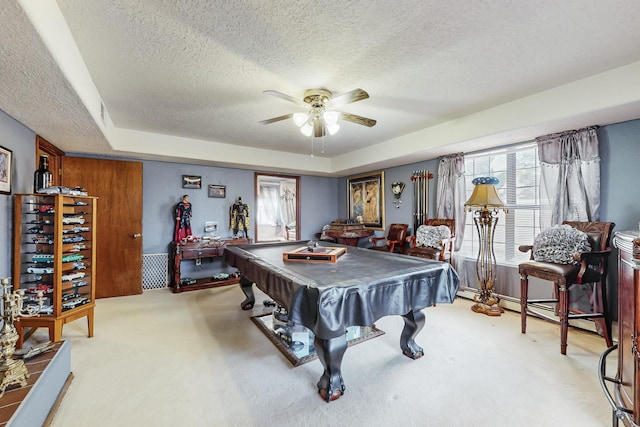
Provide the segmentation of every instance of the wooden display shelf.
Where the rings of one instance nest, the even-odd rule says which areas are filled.
[[[173,292],[178,293],[186,291],[218,287],[239,284],[240,276],[232,275],[227,279],[203,278],[195,279],[195,283],[187,284],[182,283],[181,268],[182,261],[207,259],[223,257],[224,249],[226,245],[236,245],[251,244],[252,239],[248,238],[241,238],[237,239],[227,238],[218,241],[210,242],[194,242],[184,243],[172,242],[173,262],[173,270],[171,286]]]
[[[23,317],[17,320],[15,324],[19,337],[15,347],[19,349],[22,348],[23,342],[36,328],[43,327],[48,329],[49,336],[49,340],[53,342],[61,342],[63,325],[84,317],[87,317],[88,337],[93,337],[94,329],[94,311],[95,303],[91,302],[64,312],[58,317],[47,315],[41,315],[37,317]],[[25,328],[33,328],[26,332]]]

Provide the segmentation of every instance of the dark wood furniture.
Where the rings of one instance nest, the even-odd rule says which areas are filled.
[[[569,320],[578,318],[583,319],[592,319],[598,323],[608,347],[612,346],[611,329],[611,319],[607,312],[606,295],[606,282],[608,267],[608,257],[611,251],[610,244],[611,234],[615,224],[611,222],[583,222],[567,221],[562,222],[587,234],[592,251],[579,253],[579,264],[557,264],[533,260],[533,245],[520,245],[519,250],[523,252],[531,251],[531,261],[519,264],[519,271],[521,279],[521,332],[526,334],[526,324],[527,314],[553,321],[557,319],[532,310],[528,306],[534,304],[539,308],[544,308],[538,304],[555,303],[555,308],[549,308],[557,313],[561,329],[561,354],[566,355]],[[591,313],[578,312],[569,309],[569,289],[573,284],[595,283],[595,311]],[[528,280],[529,276],[554,282],[554,298],[544,299],[528,299]]]
[[[421,310],[439,303],[452,303],[460,283],[457,274],[449,264],[375,251],[366,248],[348,247],[347,252],[336,263],[298,262],[284,262],[283,253],[295,250],[300,244],[280,243],[226,247],[225,258],[228,263],[242,271],[241,286],[247,298],[241,304],[242,309],[252,309],[256,299],[251,288],[253,283],[281,306],[287,309],[289,322],[307,327],[313,332],[315,349],[325,370],[317,385],[318,390],[325,401],[338,399],[345,390],[341,372],[341,362],[347,347],[345,333],[348,326],[369,326],[386,315],[402,315],[405,325],[399,342],[403,354],[414,359],[423,356],[423,350],[413,341],[424,325],[424,314]],[[331,246],[331,243],[319,242],[323,246]]]
[[[39,327],[47,328],[50,341],[57,342],[61,340],[64,325],[80,318],[87,317],[87,335],[92,338],[94,330],[94,313],[96,285],[96,231],[97,197],[39,193],[35,194],[17,194],[15,200],[13,274],[13,288],[25,290],[25,301],[33,301],[39,290],[44,292],[45,301],[38,317],[22,317],[14,323],[19,336],[16,346],[21,349],[25,337]]]
[[[636,231],[622,231],[614,234],[613,243],[618,250],[618,343],[604,352],[600,360],[600,381],[607,398],[613,409],[613,426],[617,426],[620,419],[625,426],[635,426],[640,425],[640,355],[639,351],[640,341],[639,337],[640,331],[640,234]],[[615,378],[606,377],[606,357],[616,349],[618,366]],[[614,395],[609,391],[606,383],[613,384]]]
[[[171,243],[173,259],[173,270],[171,286],[174,293],[236,284],[239,282],[239,275],[232,275],[226,279],[215,279],[211,277],[195,279],[195,283],[186,284],[182,283],[183,278],[181,275],[181,262],[187,260],[197,260],[222,257],[226,246],[229,245],[244,245],[253,243],[251,238],[239,238],[237,239],[228,238],[223,239],[199,242],[189,242],[185,243],[175,242]]]
[[[388,252],[397,253],[404,253],[405,251],[408,224],[391,224],[388,233],[386,237],[377,237],[369,238],[369,242],[373,243],[373,247],[371,249]],[[384,242],[384,245],[379,246],[378,242]]]
[[[354,224],[335,221],[330,224],[327,230],[325,230],[325,234],[330,237],[336,239],[338,243],[350,246],[357,246],[359,239],[370,236],[374,234],[373,230],[365,228],[364,224],[354,223]]]
[[[455,219],[427,219],[424,225],[432,227],[445,226],[449,228],[450,232],[450,237],[441,239],[436,247],[425,246],[418,246],[416,240],[416,236],[408,236],[406,239],[409,244],[409,248],[406,253],[407,255],[414,256],[446,262],[453,264],[453,246],[455,242]]]

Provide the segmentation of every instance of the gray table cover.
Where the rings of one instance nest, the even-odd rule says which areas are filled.
[[[303,325],[313,331],[318,338],[329,339],[342,335],[348,326],[369,326],[382,317],[389,315],[404,315],[413,310],[419,310],[437,303],[453,303],[460,282],[457,273],[448,263],[348,246],[347,251],[336,263],[299,262],[283,261],[283,253],[292,251],[304,246],[306,242],[286,242],[288,243],[225,246],[225,258],[228,264],[237,268],[244,276],[277,302],[288,309],[290,322]],[[324,246],[337,247],[342,245],[320,243]]]

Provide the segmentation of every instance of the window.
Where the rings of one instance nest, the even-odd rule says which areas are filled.
[[[494,236],[494,250],[497,262],[503,264],[517,264],[527,260],[530,254],[519,252],[518,245],[531,244],[540,230],[540,217],[541,213],[538,189],[540,174],[536,143],[528,142],[477,154],[465,154],[465,173],[467,200],[473,191],[472,181],[475,177],[492,176],[498,178],[500,182],[497,186],[498,194],[508,208],[508,213],[500,213]],[[467,212],[462,252],[466,257],[475,258],[478,253],[479,242],[472,215]]]

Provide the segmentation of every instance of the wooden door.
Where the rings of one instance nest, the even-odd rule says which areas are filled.
[[[96,248],[96,298],[142,294],[142,162],[70,157],[66,156],[62,160],[62,185],[72,188],[78,186],[85,188],[89,195],[98,197],[97,207]]]

